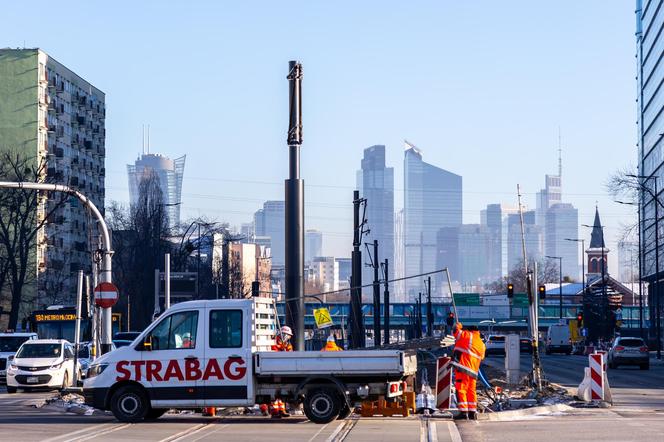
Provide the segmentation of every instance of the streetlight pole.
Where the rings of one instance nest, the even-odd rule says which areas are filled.
[[[558,259],[559,261],[559,319],[563,319],[563,306],[562,283],[562,257],[552,256],[545,256],[546,258],[553,259]],[[578,268],[577,266],[577,270],[578,272]]]
[[[641,189],[641,194],[645,189],[653,197],[655,209],[655,277],[653,281],[654,286],[653,295],[655,302],[655,314],[654,316],[656,328],[657,352],[657,359],[661,359],[661,309],[659,291],[659,224],[658,207],[661,203],[658,197],[657,175],[650,176],[640,175],[626,175],[629,177],[645,181],[643,183],[639,181],[639,186]],[[654,195],[645,184],[650,179],[654,179]],[[641,203],[641,197],[638,202]],[[639,207],[640,211],[643,207]]]
[[[641,337],[645,338],[644,334],[643,323],[643,287],[641,275],[643,274],[641,253],[642,247],[642,238],[641,215],[640,204],[632,202],[614,201],[620,204],[626,205],[637,206],[638,239],[638,264],[639,286],[639,326]]]

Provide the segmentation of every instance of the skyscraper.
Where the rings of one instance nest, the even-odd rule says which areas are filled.
[[[382,262],[387,258],[390,263],[394,263],[394,169],[386,166],[385,145],[375,145],[365,149],[363,158],[361,162],[361,169],[357,171],[357,186],[361,196],[367,200],[366,211],[367,226],[369,233],[362,239],[371,245],[374,240],[378,240],[378,263]],[[367,284],[373,280],[373,268],[364,265],[362,278],[363,284]],[[362,293],[372,293],[372,287],[365,288]],[[390,266],[390,276],[394,274]],[[369,262],[369,256],[364,261]]]
[[[476,285],[491,281],[494,278],[487,278],[489,271],[489,261],[487,257],[489,253],[492,235],[488,228],[480,224],[465,224],[459,227],[458,241],[459,265],[460,270],[458,278],[462,285],[469,284]]]
[[[404,158],[404,261],[405,277],[437,270],[437,236],[440,229],[446,227],[459,227],[462,223],[462,177],[446,170],[434,166],[423,161],[421,151],[415,146],[407,142]],[[412,278],[405,281],[405,292],[408,299],[413,299],[423,287],[423,278]],[[438,294],[442,293],[439,286],[434,289]]]
[[[284,266],[285,262],[285,206],[284,201],[267,201],[263,204],[263,208],[258,210],[254,215],[255,235],[261,237],[269,237],[272,256],[272,266]]]
[[[562,203],[562,196],[561,175],[551,175],[547,174],[545,177],[545,188],[539,191],[536,196],[537,208],[537,224],[543,227],[546,225],[546,212],[552,205]]]
[[[664,186],[661,170],[664,160],[661,152],[664,145],[664,104],[662,100],[664,89],[661,85],[664,80],[664,64],[662,60],[662,45],[664,45],[664,0],[646,0],[644,8],[642,0],[637,0],[636,6],[637,70],[638,154],[638,174],[647,178],[640,179],[641,238],[642,274],[643,279],[649,282],[648,302],[650,306],[656,306],[650,310],[651,332],[659,337],[663,334],[661,316],[654,315],[657,308],[661,313],[664,300],[664,290],[659,289],[661,283],[663,262],[656,263],[655,254],[656,226],[661,226],[661,219],[664,215],[664,210],[657,210],[657,220],[655,220],[655,185],[660,191]],[[655,327],[659,322],[659,330]],[[663,202],[660,195],[659,202]]]
[[[174,229],[180,222],[180,215],[181,193],[186,155],[173,160],[165,156],[158,154],[149,153],[144,153],[131,165],[127,165],[129,184],[130,203],[133,207],[139,200],[139,191],[141,180],[153,173],[157,176],[160,184],[164,208],[167,218],[169,227]]]
[[[322,256],[322,251],[323,235],[321,231],[310,229],[305,231],[305,265],[311,263],[314,258]]]
[[[100,90],[40,49],[0,49],[0,149],[7,150],[43,167],[44,177],[58,184],[67,184],[87,196],[102,211],[104,207],[105,184],[105,94]],[[36,286],[29,284],[24,287],[24,300],[33,300],[37,306],[46,303],[73,303],[76,290],[76,275],[78,270],[92,271],[90,253],[94,246],[87,245],[93,222],[89,223],[87,210],[75,197],[64,201],[37,235],[36,244],[28,261],[30,267],[27,271],[30,279],[36,276]],[[48,207],[61,198],[62,194],[50,194],[43,207]],[[45,215],[43,208],[36,208],[38,222],[42,222]]]
[[[536,224],[536,211],[527,211],[523,213],[525,245],[529,262],[534,261],[539,261],[543,255],[543,247],[544,237],[542,227]],[[507,229],[507,246],[508,254],[507,263],[508,273],[513,270],[516,266],[523,262],[523,249],[521,227],[519,213],[508,214]]]
[[[567,276],[575,280],[580,280],[578,245],[576,242],[566,240],[566,238],[578,238],[578,210],[570,204],[562,203],[555,204],[547,211],[546,218],[545,241],[545,251],[547,256],[553,256],[562,257],[562,268],[563,276]]]

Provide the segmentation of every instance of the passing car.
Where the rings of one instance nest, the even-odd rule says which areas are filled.
[[[545,348],[545,352],[548,356],[553,353],[563,353],[569,355],[572,353],[572,343],[570,330],[568,324],[555,324],[548,327]]]
[[[615,369],[622,365],[638,365],[643,370],[649,370],[649,350],[643,339],[636,337],[617,337],[614,341],[608,352],[607,361],[609,368]]]
[[[136,339],[141,333],[142,332],[132,331],[129,331],[125,332],[116,332],[113,337],[113,340],[125,340],[132,341]]]
[[[35,388],[62,389],[72,385],[74,370],[74,348],[68,341],[60,339],[39,339],[26,341],[21,346],[7,368],[7,393],[14,393],[19,389],[27,390]]]
[[[6,369],[9,362],[12,359],[19,348],[25,341],[37,339],[37,334],[28,332],[7,332],[3,333],[0,333],[0,384],[6,384]]]
[[[486,347],[486,352],[485,350],[486,355],[496,354],[501,355],[505,355],[505,341],[506,339],[504,335],[489,335],[485,343]]]

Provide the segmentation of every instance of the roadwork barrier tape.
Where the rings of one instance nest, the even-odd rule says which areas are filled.
[[[437,361],[436,393],[436,405],[438,409],[447,409],[451,408],[451,395],[452,373],[452,369],[451,358],[447,357],[440,357]]]

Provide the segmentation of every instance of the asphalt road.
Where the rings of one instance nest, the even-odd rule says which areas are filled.
[[[555,441],[568,440],[637,441],[664,440],[664,364],[654,362],[649,371],[628,368],[608,371],[616,406],[609,409],[575,409],[571,411],[516,417],[511,421],[454,422],[438,419],[426,420],[419,417],[403,418],[350,418],[325,425],[312,424],[302,415],[280,420],[258,417],[226,417],[206,418],[196,414],[169,414],[154,422],[137,424],[120,424],[110,415],[77,415],[53,406],[35,407],[57,393],[42,392],[7,394],[4,388],[0,387],[0,440],[61,442],[68,441],[219,441],[301,441],[305,442],[326,441],[452,441]],[[552,381],[573,388],[580,382],[587,358],[579,356],[544,356],[543,361],[546,376]],[[522,363],[524,373],[528,370],[529,360],[524,356]],[[490,357],[491,364],[502,364],[502,358]]]

